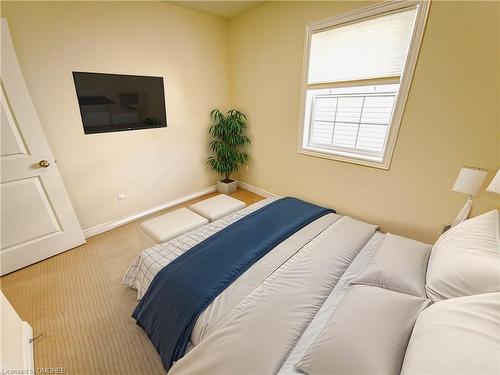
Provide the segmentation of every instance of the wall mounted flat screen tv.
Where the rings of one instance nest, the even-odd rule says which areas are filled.
[[[157,77],[79,72],[73,72],[73,76],[81,114],[85,134],[165,127],[167,127],[163,78]]]

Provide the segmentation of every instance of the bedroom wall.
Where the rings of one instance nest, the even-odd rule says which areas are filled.
[[[461,166],[483,167],[490,170],[489,181],[500,164],[500,115],[499,110],[500,58],[498,53],[500,2],[445,2],[433,1],[431,7],[427,27],[391,167],[388,171],[297,154],[296,149],[299,118],[300,93],[305,26],[308,22],[329,17],[368,4],[359,2],[268,2],[229,21],[232,104],[249,115],[252,161],[238,176],[243,181],[280,195],[293,195],[336,208],[339,212],[380,225],[383,230],[434,243],[445,224],[450,223],[466,200],[466,196],[450,191]],[[474,201],[473,216],[500,206],[498,196],[483,189]]]
[[[7,18],[20,64],[37,111],[83,229],[131,215],[213,185],[216,178],[203,163],[207,153],[207,132],[210,110],[226,105],[229,99],[227,20],[162,2],[1,2],[2,17]],[[164,76],[168,127],[159,129],[84,135],[72,77],[71,71],[85,71]],[[125,200],[118,202],[116,195],[119,191],[126,194]]]

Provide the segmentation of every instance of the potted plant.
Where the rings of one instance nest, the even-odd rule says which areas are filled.
[[[240,111],[233,109],[224,114],[217,109],[212,111],[210,115],[212,123],[209,129],[210,141],[209,145],[213,155],[207,159],[207,164],[216,172],[225,178],[217,182],[218,191],[227,194],[236,191],[237,185],[236,181],[230,179],[230,175],[238,170],[240,166],[246,163],[249,158],[248,154],[242,151],[243,147],[251,142],[244,134],[246,127],[246,116]]]

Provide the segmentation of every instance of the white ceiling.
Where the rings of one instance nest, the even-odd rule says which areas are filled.
[[[230,18],[239,15],[247,10],[252,8],[265,2],[263,1],[212,1],[209,0],[205,1],[167,1],[167,2],[186,7],[225,18]]]

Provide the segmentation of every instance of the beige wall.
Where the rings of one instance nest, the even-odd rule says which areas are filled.
[[[234,105],[249,115],[253,158],[248,171],[243,170],[239,179],[278,194],[293,195],[334,207],[340,212],[381,225],[382,229],[429,242],[434,241],[443,226],[452,220],[465,200],[465,196],[450,191],[460,166],[469,165],[495,170],[500,164],[499,93],[500,79],[498,47],[500,3],[459,3],[434,1],[391,168],[387,171],[296,154],[305,23],[366,5],[361,2],[268,2],[229,21],[162,2],[74,2],[2,3],[2,16],[7,17],[21,65],[36,108],[83,228],[89,227],[130,215],[213,184],[215,177],[205,166],[208,114],[212,108]],[[71,74],[73,70],[165,76],[169,128],[84,136]],[[473,215],[499,205],[498,197],[483,190],[476,199]],[[116,198],[116,192],[125,192],[128,198],[119,203]]]
[[[207,130],[210,110],[229,103],[228,89],[227,20],[161,2],[44,2],[32,3],[3,1],[1,15],[7,18],[18,57],[37,111],[81,224],[85,228],[130,215],[212,185],[216,178],[203,163],[207,153]],[[168,128],[90,135],[84,135],[72,77],[71,71],[88,71],[163,76],[165,82]],[[125,192],[126,199],[118,203],[116,192]]]
[[[252,143],[252,160],[247,171],[243,170],[240,175],[241,180],[278,194],[293,195],[334,207],[340,212],[381,225],[383,230],[430,242],[436,239],[444,225],[451,222],[466,199],[464,195],[452,192],[451,188],[461,166],[467,165],[486,168],[492,171],[489,181],[500,164],[500,123],[499,106],[500,68],[499,47],[500,3],[432,2],[426,31],[390,171],[383,170],[296,154],[305,26],[307,22],[324,18],[368,4],[357,2],[270,2],[230,20],[230,64],[232,71],[232,103],[249,115]],[[474,201],[473,215],[500,206],[499,196],[483,190]]]

